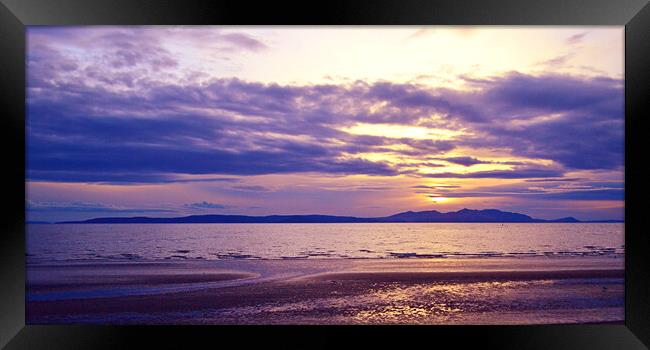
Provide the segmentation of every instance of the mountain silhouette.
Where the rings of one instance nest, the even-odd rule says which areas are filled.
[[[456,212],[452,212],[442,213],[434,210],[428,211],[414,212],[410,211],[387,217],[385,221],[394,222],[535,222],[536,220],[529,216],[522,214],[502,211],[494,209],[478,210],[463,209]]]
[[[107,217],[78,221],[67,221],[58,223],[75,223],[79,224],[106,223],[389,223],[412,222],[433,223],[437,222],[452,223],[542,223],[546,222],[571,223],[585,222],[572,217],[566,217],[553,220],[536,219],[524,214],[503,211],[495,209],[474,210],[468,209],[463,209],[458,211],[445,213],[434,210],[417,212],[409,211],[385,217],[365,217],[318,215],[280,215],[258,216],[234,215],[193,215],[181,217]],[[587,221],[590,222],[622,222],[615,220]]]

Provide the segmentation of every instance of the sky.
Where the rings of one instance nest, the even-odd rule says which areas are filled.
[[[314,214],[382,216],[410,210],[502,209],[546,219],[573,216],[581,220],[624,219],[624,27],[459,27],[296,27],[114,26],[62,27],[30,26],[27,31],[27,216],[29,221],[58,221],[110,216],[180,216],[198,214]]]

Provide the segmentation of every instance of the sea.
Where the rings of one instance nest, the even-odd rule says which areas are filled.
[[[381,258],[385,259],[518,257],[566,257],[595,256],[624,257],[624,223],[344,223],[327,223],[323,224],[27,224],[27,264],[47,264],[63,262],[211,260],[234,259],[350,259]]]

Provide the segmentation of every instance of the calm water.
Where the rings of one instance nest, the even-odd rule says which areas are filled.
[[[624,223],[593,224],[560,223],[522,224],[404,223],[369,223],[365,224],[56,224],[34,224],[27,227],[27,258],[30,263],[79,260],[173,260],[196,259],[256,259],[375,258],[532,256],[621,256],[624,252]]]

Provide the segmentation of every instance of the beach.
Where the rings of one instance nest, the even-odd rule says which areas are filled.
[[[546,324],[624,322],[624,259],[620,256],[583,256],[579,257],[431,258],[346,259],[236,259],[183,261],[89,262],[33,264],[27,266],[27,291],[26,312],[28,324],[267,324]]]

